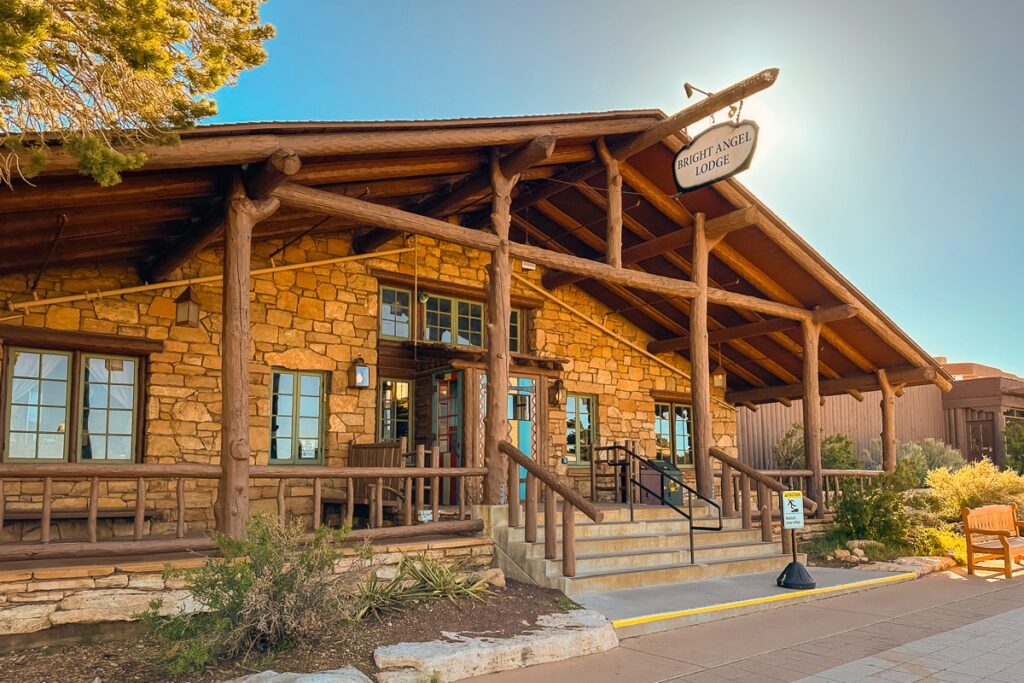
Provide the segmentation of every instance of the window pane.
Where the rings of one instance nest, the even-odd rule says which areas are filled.
[[[67,382],[59,381],[43,380],[40,384],[40,403],[43,405],[58,406],[62,406],[66,404],[67,394]]]
[[[108,424],[108,434],[126,434],[130,435],[132,432],[132,411],[113,410],[109,411]]]
[[[107,410],[90,409],[86,412],[85,417],[86,430],[90,433],[97,434],[104,434],[107,430]]]
[[[285,438],[276,438],[272,440],[271,447],[271,453],[270,457],[273,459],[290,460],[292,456],[291,449],[291,439]]]
[[[284,437],[291,436],[292,422],[291,416],[274,416],[272,418],[271,425],[272,435],[280,437]]]
[[[92,382],[105,383],[109,381],[109,373],[106,366],[106,359],[98,357],[88,358],[87,365],[87,381]]]
[[[64,455],[64,442],[65,438],[63,434],[40,434],[38,437],[38,457],[41,459],[63,459]]]
[[[11,416],[9,425],[11,430],[20,431],[36,431],[38,427],[38,408],[33,406],[27,406],[11,405]]]
[[[385,336],[404,338],[409,338],[411,314],[411,291],[389,288],[381,288],[381,333]]]
[[[300,398],[300,416],[307,417],[318,417],[320,405],[319,397],[312,397],[304,396]]]
[[[135,365],[135,361],[128,359],[112,359],[109,369],[110,373],[110,382],[116,384],[134,384],[136,374]]]
[[[273,398],[273,414],[284,416],[289,416],[293,414],[293,398],[289,395],[275,395]]]
[[[319,434],[319,420],[316,418],[299,418],[299,438],[316,438]]]
[[[49,432],[51,433],[64,432],[65,428],[65,416],[66,412],[64,408],[44,407],[39,410],[39,423],[38,430],[41,432]]]
[[[126,385],[110,385],[109,390],[109,407],[129,410],[134,407],[134,386]]]
[[[14,458],[29,458],[34,459],[36,455],[36,445],[37,437],[35,433],[11,432],[9,436],[9,442],[10,448],[9,457]]]
[[[321,390],[321,377],[318,375],[301,375],[300,380],[300,391],[301,395],[319,397]]]
[[[87,387],[85,394],[85,406],[95,408],[104,408],[108,407],[108,397],[107,386],[100,384],[92,384]]]
[[[273,391],[276,393],[290,394],[294,391],[293,384],[293,376],[288,373],[283,373],[275,372],[273,375]]]
[[[318,454],[318,441],[314,439],[304,439],[299,442],[300,451],[299,454],[299,459],[309,460],[313,460],[317,458]]]
[[[35,378],[39,377],[40,359],[40,355],[36,353],[20,351],[16,351],[15,354],[13,375],[16,377],[22,377]]]
[[[82,452],[82,458],[86,460],[106,460],[106,448],[107,440],[104,435],[90,434],[84,440]]]
[[[42,377],[48,379],[67,380],[69,376],[68,371],[68,356],[57,354],[42,354]]]
[[[12,383],[12,403],[21,404],[38,405],[39,401],[39,382],[35,380],[15,378]]]
[[[128,460],[132,459],[131,444],[131,436],[111,436],[107,438],[107,451],[106,455],[107,459]]]

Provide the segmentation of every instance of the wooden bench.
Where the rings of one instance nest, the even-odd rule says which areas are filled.
[[[989,505],[974,509],[964,507],[961,511],[966,542],[968,573],[973,575],[976,562],[1002,558],[1004,564],[1004,574],[1009,579],[1012,574],[1012,564],[1024,556],[1024,538],[1020,534],[1020,529],[1024,523],[1017,520],[1016,505]],[[975,539],[982,536],[982,540]]]

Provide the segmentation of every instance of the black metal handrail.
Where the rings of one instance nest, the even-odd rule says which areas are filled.
[[[594,451],[622,453],[626,458],[616,461],[606,460],[605,464],[614,467],[625,468],[626,475],[616,475],[616,481],[619,482],[625,479],[627,500],[630,511],[630,522],[634,521],[634,486],[657,498],[662,504],[674,510],[688,521],[690,563],[695,564],[694,530],[721,531],[723,526],[721,505],[715,501],[702,495],[679,478],[658,468],[649,460],[621,444],[598,447]],[[694,524],[693,500],[695,496],[717,510],[717,526],[704,526]],[[660,491],[654,491],[645,485],[640,479],[633,476],[632,462],[636,462],[641,467],[646,467],[660,475]],[[687,510],[683,510],[665,497],[664,492],[666,479],[676,484],[686,492]]]

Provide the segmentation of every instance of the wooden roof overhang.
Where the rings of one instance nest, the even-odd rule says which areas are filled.
[[[264,175],[271,156],[285,149],[301,160],[301,168],[288,177],[293,184],[482,229],[488,226],[490,206],[489,159],[493,148],[524,168],[512,202],[513,257],[551,252],[604,261],[607,204],[604,172],[595,148],[600,144],[628,144],[666,117],[658,110],[444,121],[369,123],[275,123],[208,126],[184,133],[179,146],[152,149],[146,169],[124,174],[123,183],[106,189],[75,173],[71,162],[58,147],[46,172],[30,185],[0,192],[0,274],[25,273],[29,283],[41,269],[103,263],[136,265],[142,279],[167,274],[198,247],[219,244],[224,198],[241,166]],[[935,361],[792,230],[734,179],[678,196],[671,180],[671,157],[683,141],[670,136],[624,160],[622,263],[639,277],[689,279],[694,214],[706,213],[712,244],[708,278],[720,295],[711,297],[709,320],[712,366],[720,362],[728,374],[728,401],[748,404],[799,397],[802,371],[800,322],[772,314],[772,308],[829,312],[852,307],[857,315],[823,320],[819,367],[822,394],[856,393],[878,387],[877,371],[885,368],[894,384],[948,383],[950,378]],[[542,279],[549,292],[574,283],[649,334],[651,352],[688,354],[689,300],[654,287],[641,288],[548,269]],[[283,206],[254,229],[254,240],[292,240],[304,235],[352,234],[356,248],[370,251],[397,235],[361,222]],[[742,302],[765,302],[760,311]]]

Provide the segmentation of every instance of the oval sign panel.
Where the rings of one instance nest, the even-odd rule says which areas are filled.
[[[751,162],[756,145],[758,133],[758,125],[750,120],[737,123],[731,121],[707,128],[676,154],[673,165],[673,173],[678,190],[684,192],[697,189],[732,176],[748,168]]]

